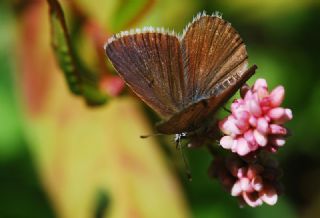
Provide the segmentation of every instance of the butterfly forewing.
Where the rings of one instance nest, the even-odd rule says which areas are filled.
[[[169,117],[179,112],[183,108],[184,90],[184,86],[181,51],[180,47],[179,40],[175,35],[163,32],[148,32],[138,33],[137,32],[130,34],[122,34],[111,38],[105,47],[106,52],[116,70],[120,74],[135,93],[152,108],[163,117]]]
[[[196,102],[202,99],[209,98],[214,95],[218,95],[216,86],[219,82],[223,81],[229,76],[235,74],[241,76],[247,69],[247,54],[244,43],[239,35],[231,25],[218,16],[198,15],[188,27],[183,35],[182,42],[182,48],[185,70],[185,76],[186,84],[188,84],[187,95],[190,99],[190,102]]]

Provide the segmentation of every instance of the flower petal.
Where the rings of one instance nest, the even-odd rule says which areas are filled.
[[[245,178],[242,178],[238,181],[240,181],[240,185],[242,190],[247,192],[251,192],[253,190],[251,186],[250,181],[248,178],[244,177]]]
[[[256,193],[257,192],[250,193],[244,192],[243,191],[242,196],[244,200],[248,205],[252,207],[256,207],[259,206],[263,204],[263,202]]]
[[[260,176],[256,176],[252,181],[251,184],[252,182],[252,186],[255,191],[261,191],[263,188],[263,181],[261,177]]]

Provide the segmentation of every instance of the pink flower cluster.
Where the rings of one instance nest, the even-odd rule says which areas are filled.
[[[251,152],[258,150],[259,148],[263,148],[273,152],[277,151],[277,149],[285,144],[285,138],[288,133],[287,129],[282,125],[286,122],[292,119],[292,111],[289,109],[281,107],[280,106],[283,101],[285,92],[283,86],[278,86],[269,93],[266,80],[262,79],[258,79],[252,88],[242,87],[241,98],[234,101],[231,105],[231,114],[223,120],[219,122],[219,127],[225,135],[221,138],[220,143],[223,148],[228,149],[241,156],[245,156]]]
[[[230,192],[232,196],[238,197],[241,202],[253,207],[259,206],[265,203],[269,205],[274,205],[277,201],[280,190],[280,184],[278,183],[278,179],[281,173],[276,166],[272,166],[272,164],[265,165],[254,163],[247,163],[235,156],[233,156],[226,159],[217,158],[214,162],[212,171],[214,176],[218,178],[225,188]]]

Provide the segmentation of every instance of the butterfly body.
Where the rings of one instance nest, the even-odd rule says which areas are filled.
[[[157,132],[167,134],[178,134],[196,131],[208,120],[212,117],[217,110],[255,73],[256,65],[248,69],[247,54],[244,43],[234,28],[217,14],[213,15],[199,14],[186,28],[181,36],[175,34],[159,28],[147,28],[123,32],[110,38],[105,46],[106,53],[119,74],[136,94],[165,120],[157,125]]]

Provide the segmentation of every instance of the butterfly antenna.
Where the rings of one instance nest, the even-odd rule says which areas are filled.
[[[141,135],[140,138],[143,139],[155,136],[165,135],[161,133],[155,133],[153,134],[145,135]]]
[[[180,138],[179,137],[176,141],[176,147],[179,151],[184,163],[186,172],[186,175],[189,181],[192,181],[192,176],[189,164],[182,149],[183,149],[182,146]]]

